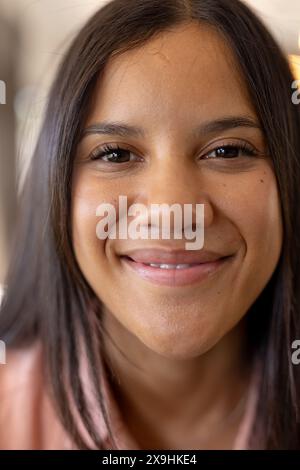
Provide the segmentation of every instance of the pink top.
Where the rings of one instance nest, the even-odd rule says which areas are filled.
[[[6,364],[0,366],[0,450],[28,450],[33,449],[52,450],[75,449],[76,447],[60,423],[51,401],[46,393],[41,371],[43,367],[41,351],[39,345],[24,349],[7,350]],[[119,449],[124,450],[140,449],[127,428],[117,404],[112,393],[106,376],[103,376],[103,392],[108,407],[110,419],[117,444]],[[247,401],[246,410],[233,449],[247,449],[247,441],[254,416],[257,397],[257,374],[254,373]],[[99,419],[99,429],[106,449],[112,448],[104,420]]]

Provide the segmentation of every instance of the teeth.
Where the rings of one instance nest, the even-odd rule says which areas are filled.
[[[149,266],[162,269],[185,269],[191,267],[191,265],[189,264],[160,264],[150,263]]]

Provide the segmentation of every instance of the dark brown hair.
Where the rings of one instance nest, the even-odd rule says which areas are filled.
[[[238,0],[113,0],[100,9],[87,23],[76,37],[61,64],[51,90],[43,125],[24,188],[20,198],[19,222],[16,231],[15,249],[7,280],[7,290],[1,311],[0,336],[11,347],[32,343],[36,339],[41,340],[45,353],[45,367],[58,412],[66,429],[80,448],[88,448],[89,444],[78,428],[70,400],[74,405],[91,440],[98,449],[103,445],[86,398],[84,386],[79,371],[80,355],[84,352],[88,360],[90,376],[99,410],[107,420],[103,398],[100,390],[101,374],[101,302],[87,283],[75,259],[72,243],[70,222],[71,182],[74,153],[93,91],[110,57],[140,46],[156,35],[185,22],[194,21],[208,24],[223,36],[232,49],[262,126],[273,162],[281,200],[284,231],[284,239],[281,257],[271,280],[248,312],[248,339],[254,355],[259,356],[263,366],[263,379],[261,383],[260,396],[251,442],[252,448],[279,449],[300,449],[299,410],[299,371],[291,362],[291,342],[300,336],[299,236],[300,232],[300,110],[291,101],[293,78],[286,59],[273,38],[251,10]]]

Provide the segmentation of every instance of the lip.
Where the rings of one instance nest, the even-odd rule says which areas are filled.
[[[120,256],[122,263],[141,278],[155,284],[173,287],[178,286],[184,286],[203,281],[211,275],[216,272],[233,258],[232,254],[228,255],[224,255],[214,252],[201,250],[196,252],[186,251],[171,251],[146,249],[144,250],[134,250]],[[150,266],[144,263],[159,264],[188,264],[191,266],[184,268],[164,269]]]

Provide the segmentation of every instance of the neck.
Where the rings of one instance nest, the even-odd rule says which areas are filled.
[[[249,384],[249,372],[245,348],[245,326],[243,321],[207,352],[196,357],[181,359],[163,356],[152,351],[120,324],[111,313],[105,312],[103,326],[106,333],[103,338],[106,361],[112,374],[112,388],[122,412],[130,429],[136,436],[147,435],[146,442],[138,441],[146,447],[163,448],[166,444],[164,436],[169,436],[173,445],[179,445],[170,428],[181,430],[179,440],[182,444],[182,436],[187,432],[196,436],[205,436],[207,428],[217,429],[218,424],[225,420],[241,401]]]

